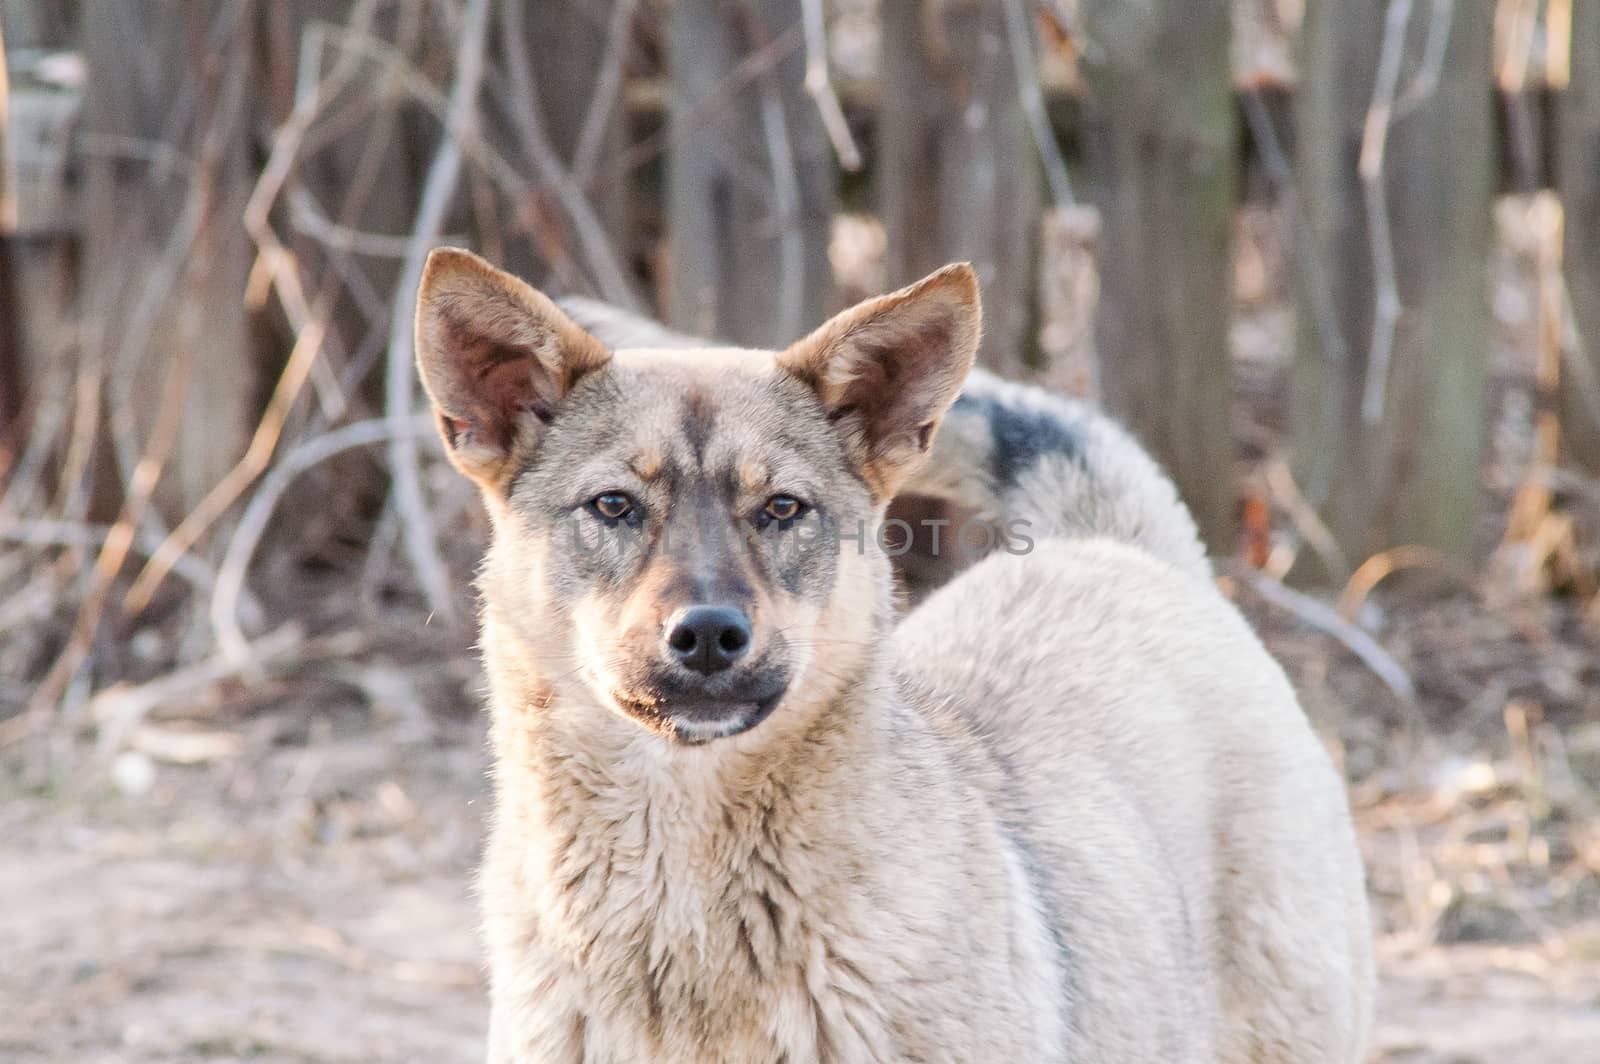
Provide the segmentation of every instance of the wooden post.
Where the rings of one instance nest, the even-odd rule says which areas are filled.
[[[1566,286],[1582,345],[1577,354],[1582,361],[1563,366],[1561,391],[1562,461],[1600,476],[1600,0],[1572,0],[1569,84],[1560,96],[1560,127],[1557,183],[1564,210],[1564,259]]]
[[[1473,553],[1481,500],[1480,463],[1485,431],[1484,394],[1489,332],[1487,267],[1491,236],[1490,207],[1498,164],[1492,109],[1492,4],[1485,0],[1456,5],[1438,81],[1426,94],[1406,99],[1423,58],[1386,28],[1388,5],[1362,0],[1315,0],[1308,4],[1302,51],[1298,139],[1300,200],[1312,263],[1300,264],[1301,299],[1292,409],[1296,477],[1353,563],[1383,548],[1415,542],[1467,561]],[[1374,178],[1366,197],[1358,168],[1368,114],[1376,94],[1406,108],[1402,118],[1376,126],[1367,148]],[[1398,301],[1392,325],[1374,321],[1387,278]],[[1439,6],[1416,4],[1406,40],[1428,35],[1424,20]],[[1381,89],[1380,61],[1386,47],[1396,48],[1391,95]],[[1379,270],[1385,246],[1393,251],[1392,270]]]
[[[803,88],[804,57],[799,5],[787,0],[675,0],[670,13],[671,108],[669,122],[672,146],[668,162],[669,319],[678,328],[747,345],[782,346],[821,322],[830,307],[832,287],[827,245],[836,201],[836,164],[815,106]]]
[[[83,6],[84,44],[90,74],[85,103],[85,131],[106,144],[157,144],[175,149],[174,158],[193,160],[186,176],[162,171],[172,158],[135,156],[112,148],[88,154],[86,163],[84,290],[86,358],[98,363],[108,421],[125,442],[120,474],[130,473],[129,459],[147,444],[172,372],[188,374],[176,443],[156,496],[171,516],[184,511],[203,497],[240,455],[248,432],[253,382],[252,340],[243,295],[253,255],[240,218],[251,180],[248,140],[252,48],[250,26],[218,27],[216,19],[232,5],[215,1],[177,5],[151,0]]]
[[[1236,493],[1230,423],[1231,228],[1236,185],[1238,130],[1230,76],[1231,9],[1230,0],[1156,0],[1136,5],[1114,0],[1089,0],[1084,4],[1085,70],[1090,88],[1084,135],[1093,193],[1102,215],[1098,340],[1105,398],[1170,471],[1213,553],[1232,553]]]
[[[1017,377],[1037,361],[1036,282],[1042,200],[1040,169],[1023,112],[1005,26],[1003,0],[954,0],[940,4],[919,0],[885,0],[882,6],[883,86],[878,114],[877,199],[887,234],[887,281],[892,285],[909,283],[952,260],[971,260],[983,285],[984,337],[979,361],[1001,374]]]

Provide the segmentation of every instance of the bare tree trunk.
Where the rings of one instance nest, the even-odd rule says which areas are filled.
[[[0,21],[4,22],[8,47],[13,49],[34,48],[58,48],[73,37],[76,10],[82,0],[0,0]]]
[[[677,327],[743,344],[773,346],[786,344],[821,321],[829,308],[832,288],[828,254],[829,229],[836,204],[836,167],[820,118],[803,88],[804,61],[799,6],[786,0],[676,0],[670,13],[672,150],[668,162],[669,318]]]
[[[1231,3],[1227,0],[1156,0],[1135,6],[1114,0],[1092,0],[1084,5],[1086,73],[1092,90],[1084,129],[1095,197],[1102,214],[1098,340],[1107,405],[1125,419],[1170,470],[1214,554],[1234,550],[1235,483],[1229,412],[1231,391],[1229,333],[1232,296],[1230,240],[1236,183],[1238,131],[1230,77]]]
[[[635,7],[635,0],[544,0],[530,7],[526,19],[530,53],[535,57],[534,72],[552,146],[569,169],[584,161],[579,152],[597,152],[600,161],[615,155],[626,146],[625,115],[618,92],[603,111],[595,110],[597,98],[606,88],[607,61],[626,59],[626,43],[610,39],[619,9],[625,15]],[[586,192],[608,234],[619,247],[626,243],[621,238],[626,229],[629,188],[625,173],[609,173],[601,166],[592,172]],[[621,55],[611,49],[622,46]]]
[[[879,159],[876,178],[880,211],[888,233],[887,272],[890,284],[906,284],[950,261],[965,258],[973,263],[984,288],[984,338],[979,360],[997,372],[1016,377],[1037,361],[1036,286],[1042,195],[1039,166],[1021,106],[1014,64],[1010,55],[1001,0],[933,2],[925,0],[884,0],[882,12],[883,86],[878,116]]]
[[[1455,6],[1437,85],[1419,97],[1407,98],[1422,60],[1420,47],[1407,49],[1384,26],[1388,5],[1373,0],[1318,0],[1308,5],[1299,104],[1299,175],[1302,207],[1318,269],[1304,268],[1293,409],[1296,469],[1301,485],[1352,560],[1401,543],[1420,543],[1461,559],[1472,557],[1477,531],[1489,323],[1487,277],[1491,200],[1497,168],[1491,89],[1492,5],[1483,0]],[[1387,96],[1407,111],[1367,148],[1374,177],[1366,197],[1358,168],[1369,107]],[[1406,40],[1427,39],[1426,19],[1441,6],[1415,4]],[[1386,48],[1400,48],[1388,79],[1395,92],[1383,92],[1382,58]],[[1397,297],[1392,321],[1379,311],[1386,288]],[[1325,278],[1330,292],[1312,292],[1307,280]],[[1317,306],[1328,307],[1327,320],[1317,321]],[[1384,248],[1392,249],[1392,268],[1385,264]]]
[[[1600,0],[1573,0],[1569,86],[1561,97],[1558,173],[1557,181],[1564,208],[1565,228],[1564,256],[1566,284],[1581,341],[1576,360],[1563,368],[1560,410],[1563,460],[1594,474],[1600,474]]]
[[[109,423],[121,441],[120,481],[126,482],[174,371],[188,374],[176,445],[157,497],[170,512],[185,509],[203,496],[240,455],[247,432],[253,365],[244,291],[252,255],[240,221],[251,178],[246,110],[252,68],[247,6],[211,1],[176,5],[156,0],[84,5],[84,43],[90,73],[84,124],[94,146],[86,161],[84,293],[86,358],[99,366]],[[157,144],[148,157],[127,146]]]
[[[11,187],[8,145],[9,86],[4,27],[0,24],[0,480],[4,477],[4,466],[8,464],[7,453],[20,442],[11,437],[22,408],[22,392],[26,385],[21,338],[23,334],[22,308],[19,304],[11,246],[12,234],[16,224],[15,193]]]
[[[60,333],[71,294],[63,280],[71,271],[72,238],[60,218],[72,212],[59,205],[67,199],[63,189],[50,217],[42,217],[46,212],[24,206],[25,192],[12,165],[18,162],[19,129],[11,128],[11,117],[25,108],[24,102],[10,97],[8,54],[24,49],[65,49],[73,45],[73,4],[66,0],[0,0],[0,448],[22,442],[10,433],[19,425],[30,391],[40,386],[51,341]],[[46,175],[34,175],[35,183],[47,179]]]

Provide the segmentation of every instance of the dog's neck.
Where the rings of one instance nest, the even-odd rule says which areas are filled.
[[[753,731],[695,747],[678,746],[607,709],[555,694],[535,676],[491,653],[496,807],[482,885],[497,937],[513,940],[536,934],[550,960],[584,985],[642,987],[638,1001],[670,1001],[685,1023],[721,1024],[714,1002],[743,1000],[740,990],[796,961],[783,947],[808,927],[830,926],[824,913],[842,908],[837,892],[857,888],[879,872],[873,843],[893,833],[877,821],[898,804],[885,792],[906,774],[896,772],[894,688],[877,661],[803,721],[782,705]],[[854,880],[838,870],[860,870]]]

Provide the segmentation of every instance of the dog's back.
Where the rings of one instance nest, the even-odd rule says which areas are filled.
[[[980,773],[1032,868],[1051,920],[1069,931],[1082,1045],[1106,1047],[1105,1059],[1180,1058],[1179,1047],[1211,1046],[1197,1058],[1228,1060],[1360,1060],[1371,1023],[1373,973],[1365,888],[1343,791],[1282,673],[1240,616],[1217,594],[1195,524],[1169,481],[1126,431],[1091,406],[973,372],[941,431],[931,460],[906,488],[1023,527],[1035,546],[1024,555],[998,551],[955,578],[902,621],[893,639],[897,668],[908,697],[949,731],[968,733],[991,770]],[[1160,1015],[1141,1013],[1151,1000],[1168,1004]]]
[[[893,640],[898,672],[908,696],[948,731],[969,733],[994,770],[982,774],[1020,849],[1030,855],[1037,890],[1053,923],[1065,929],[1076,997],[1072,1015],[1083,1045],[1106,1047],[1102,1059],[1181,1059],[1177,1046],[1213,1046],[1193,1059],[1357,1061],[1370,1021],[1372,973],[1364,886],[1343,792],[1281,673],[1231,606],[1188,573],[1117,541],[1046,538],[1026,557],[997,553],[941,589],[902,622]]]

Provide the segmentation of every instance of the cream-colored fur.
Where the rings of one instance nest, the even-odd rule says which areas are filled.
[[[514,475],[483,475],[496,535],[482,574],[484,652],[490,674],[496,808],[480,884],[492,977],[491,1062],[749,1064],[828,1062],[1354,1062],[1364,1058],[1374,982],[1363,877],[1342,785],[1275,662],[1206,577],[1192,525],[1151,463],[1118,434],[1097,445],[1141,475],[1125,480],[1141,516],[1131,524],[1062,521],[1097,451],[1035,455],[997,480],[973,469],[944,479],[985,484],[976,503],[995,510],[1034,505],[1041,530],[1029,554],[993,553],[897,620],[888,561],[871,551],[842,550],[826,602],[791,613],[796,673],[779,708],[756,728],[700,745],[677,744],[625,717],[574,677],[587,667],[570,631],[601,620],[544,602],[568,577],[549,540],[528,533]],[[621,397],[633,376],[669,361],[691,395],[719,394],[757,421],[746,396],[787,370],[768,354],[698,369],[690,358],[616,350],[611,367]],[[995,452],[971,426],[951,435],[977,443],[945,452],[957,463]],[[1115,478],[1092,480],[1097,514],[1119,505]],[[1166,512],[1176,526],[1138,530]]]

